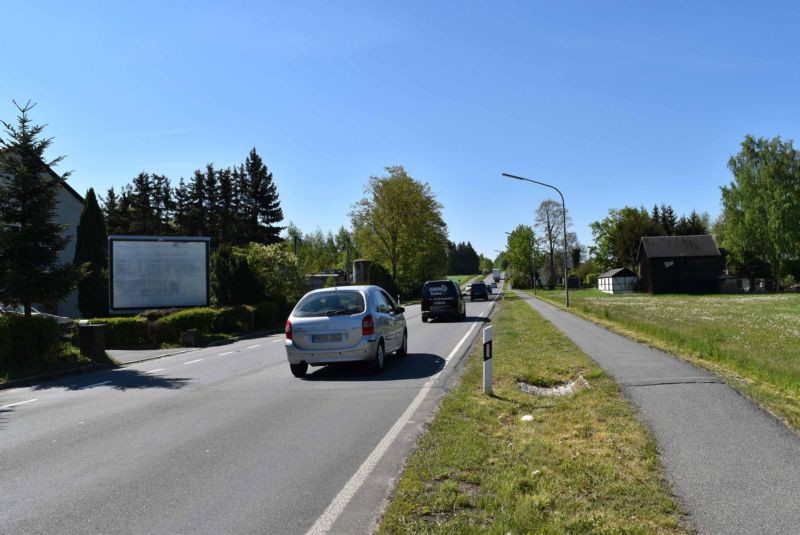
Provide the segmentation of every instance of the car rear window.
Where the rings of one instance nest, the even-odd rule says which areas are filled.
[[[448,282],[433,282],[425,285],[423,289],[423,293],[426,298],[447,297],[456,297],[457,293],[453,284]]]
[[[473,289],[485,289],[485,283],[481,282],[477,283],[473,283],[471,287]]]
[[[354,291],[344,291],[338,290],[336,291],[315,293],[307,295],[298,303],[293,312],[294,317],[315,317],[358,314],[364,312],[365,308],[365,303],[363,297],[360,292]]]

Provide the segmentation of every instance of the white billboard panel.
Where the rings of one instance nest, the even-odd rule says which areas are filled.
[[[123,312],[143,309],[200,306],[207,306],[209,302],[209,238],[122,236],[109,236],[109,284],[111,312]]]

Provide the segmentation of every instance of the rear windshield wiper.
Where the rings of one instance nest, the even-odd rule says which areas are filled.
[[[350,315],[360,312],[360,310],[356,309],[339,309],[335,310],[331,310],[327,312],[327,316]]]

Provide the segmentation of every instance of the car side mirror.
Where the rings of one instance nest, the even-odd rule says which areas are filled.
[[[405,308],[401,306],[399,306],[394,308],[393,312],[397,314],[400,314],[405,312]]]

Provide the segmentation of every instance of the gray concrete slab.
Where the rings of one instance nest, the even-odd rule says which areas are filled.
[[[534,309],[551,322],[610,374],[621,387],[655,437],[662,462],[675,492],[689,513],[691,522],[699,533],[737,534],[768,533],[800,533],[800,439],[783,424],[708,372],[692,366],[670,355],[611,332],[597,325],[523,293],[517,292]]]

